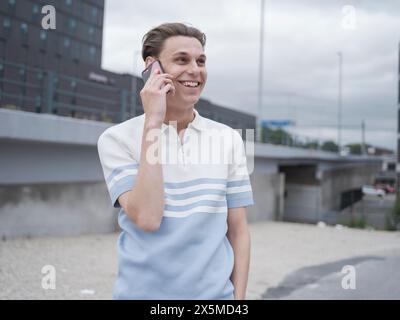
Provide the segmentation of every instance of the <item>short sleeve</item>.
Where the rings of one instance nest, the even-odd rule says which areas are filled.
[[[252,189],[247,168],[246,154],[243,141],[239,133],[234,130],[233,138],[232,155],[232,159],[229,165],[228,177],[227,184],[227,208],[233,208],[249,206],[254,204],[253,198]]]
[[[99,137],[97,145],[98,152],[105,180],[110,197],[112,206],[119,208],[121,207],[118,201],[119,196],[128,191],[132,190],[135,182],[138,170],[138,163],[129,152],[127,149],[122,146],[115,135],[108,129]]]

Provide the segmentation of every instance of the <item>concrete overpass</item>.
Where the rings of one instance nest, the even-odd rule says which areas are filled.
[[[55,234],[59,235],[104,232],[113,232],[117,227],[116,219],[118,210],[111,208],[98,157],[96,145],[99,135],[112,124],[86,120],[82,120],[51,115],[0,109],[0,235],[4,237],[44,235]],[[341,157],[333,153],[264,144],[255,144],[254,172],[250,175],[256,204],[248,209],[250,222],[265,220],[285,220],[311,222],[330,219],[339,211],[349,194],[363,185],[372,183],[374,176],[382,167],[382,159],[377,157],[365,157],[353,156]]]

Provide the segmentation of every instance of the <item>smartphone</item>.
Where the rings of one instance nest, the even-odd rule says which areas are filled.
[[[149,79],[150,75],[155,68],[159,68],[161,72],[161,73],[165,73],[165,72],[160,61],[159,60],[155,60],[144,70],[143,70],[142,74],[142,78],[145,84],[148,79]],[[170,90],[166,93],[168,94],[172,91]]]
[[[149,79],[150,75],[154,69],[155,68],[159,68],[161,72],[161,73],[165,73],[165,72],[160,61],[158,60],[154,60],[142,73],[142,78],[145,84],[148,79]]]

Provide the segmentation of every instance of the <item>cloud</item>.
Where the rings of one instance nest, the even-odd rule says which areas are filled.
[[[304,126],[303,132],[311,133],[307,126],[320,124],[320,128],[312,133],[336,139],[337,134],[333,128],[337,125],[338,69],[338,51],[343,52],[343,94],[342,123],[356,127],[364,119],[367,124],[366,138],[381,146],[395,148],[397,119],[396,108],[397,91],[398,50],[400,23],[400,6],[398,1],[354,1],[355,29],[343,28],[345,1],[325,2],[312,0],[266,2],[265,17],[262,118],[296,118],[298,124]],[[190,23],[207,34],[206,52],[207,56],[208,80],[203,96],[213,102],[236,109],[257,114],[258,93],[260,1],[217,1],[205,0],[200,2],[172,0],[168,2],[152,0],[144,1],[106,1],[103,46],[103,68],[120,72],[140,72],[144,65],[135,51],[141,50],[141,39],[149,29],[165,21],[178,21]],[[359,139],[350,129],[343,133],[343,140]]]

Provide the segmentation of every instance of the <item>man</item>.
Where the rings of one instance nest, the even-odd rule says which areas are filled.
[[[224,156],[230,153],[243,155],[243,142],[238,132],[227,126],[201,116],[194,106],[198,100],[207,80],[206,57],[204,53],[205,35],[195,28],[178,23],[167,23],[152,29],[144,36],[142,54],[146,67],[156,60],[160,61],[164,74],[159,67],[153,71],[140,93],[145,114],[108,128],[99,138],[98,151],[113,206],[121,208],[119,215],[119,224],[122,230],[118,241],[119,269],[113,293],[113,299],[245,299],[250,257],[250,238],[247,224],[245,207],[253,204],[252,192],[246,165],[245,155],[226,164],[221,161],[195,163],[188,152],[209,156],[207,135],[211,132],[227,131],[232,139],[227,139],[228,135],[223,135],[225,141]],[[161,156],[172,150],[168,161],[160,161]]]

